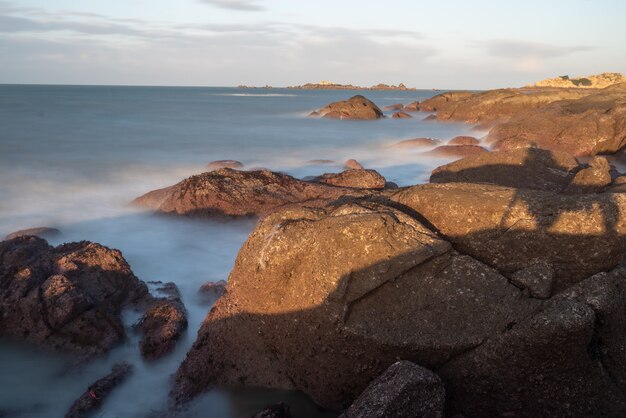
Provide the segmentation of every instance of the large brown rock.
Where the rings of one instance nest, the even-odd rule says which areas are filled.
[[[444,416],[445,391],[443,383],[439,377],[429,370],[407,361],[398,361],[391,366],[380,376],[376,378],[340,418],[402,418],[406,417],[429,418],[438,418]]]
[[[556,102],[543,107],[518,113],[508,121],[492,129],[487,138],[495,149],[510,149],[531,146],[568,152],[577,156],[616,152],[626,145],[626,83],[600,90],[576,100],[572,99]]]
[[[66,244],[52,248],[45,240],[34,237],[20,237],[0,243],[0,332],[0,336],[12,337],[34,343],[48,349],[75,353],[80,359],[104,353],[122,340],[125,335],[120,313],[123,308],[139,302],[144,302],[150,298],[145,284],[136,278],[120,252],[86,241]]]
[[[453,182],[464,183],[488,183],[511,187],[560,192],[568,186],[577,171],[581,168],[577,160],[567,153],[531,148],[508,151],[502,151],[473,155],[439,167],[433,170],[430,179],[431,183],[449,183]]]
[[[134,204],[152,209],[158,212],[191,216],[248,216],[265,214],[279,207],[292,204],[311,205],[319,205],[342,196],[364,194],[360,191],[350,188],[337,187],[319,183],[302,181],[288,175],[265,170],[244,172],[230,169],[222,169],[216,171],[204,173],[190,177],[173,186],[150,192],[134,200]]]
[[[544,106],[550,103],[562,100],[580,98],[591,93],[590,91],[571,89],[498,89],[478,93],[464,92],[447,92],[433,97],[420,103],[420,110],[436,112],[436,119],[441,120],[460,121],[470,123],[483,123],[504,121],[519,112]]]
[[[535,190],[509,188],[484,184],[449,183],[415,186],[390,193],[392,200],[415,212],[441,234],[455,244],[455,248],[509,274],[543,260],[555,268],[555,290],[560,290],[592,274],[610,269],[618,263],[626,249],[626,196],[619,194],[564,195]]]
[[[381,174],[374,170],[368,169],[361,169],[359,170],[346,170],[340,173],[327,173],[315,178],[314,181],[325,184],[342,187],[366,189],[383,189],[386,185],[386,180]]]
[[[481,344],[492,335],[501,333],[511,324],[535,310],[539,301],[525,297],[522,292],[496,271],[470,257],[453,252],[449,243],[439,238],[415,219],[395,209],[366,202],[356,202],[320,209],[292,209],[273,213],[261,221],[241,250],[229,278],[227,291],[205,318],[197,339],[177,373],[174,395],[179,402],[213,386],[286,388],[303,390],[321,404],[330,407],[345,407],[361,393],[369,383],[400,357],[432,369]]]
[[[384,117],[383,113],[373,102],[361,95],[356,95],[347,100],[335,102],[328,105],[317,111],[318,115],[325,118],[340,119],[369,120],[378,119]]]

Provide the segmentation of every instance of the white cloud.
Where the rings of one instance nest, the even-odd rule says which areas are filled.
[[[212,5],[220,8],[233,10],[244,11],[262,11],[266,8],[260,4],[260,1],[256,0],[200,0],[204,3]]]

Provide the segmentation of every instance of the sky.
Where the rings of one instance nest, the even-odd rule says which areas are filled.
[[[256,85],[288,86],[323,80],[367,86],[379,83],[398,84],[421,88],[476,89],[521,86],[546,78],[561,75],[579,76],[606,72],[626,72],[626,0],[517,0],[396,0],[392,2],[359,0],[317,0],[313,2],[294,0],[0,0],[0,83],[217,86]]]

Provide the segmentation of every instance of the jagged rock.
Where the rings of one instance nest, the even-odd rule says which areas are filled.
[[[59,229],[50,227],[35,227],[33,228],[25,229],[16,231],[9,234],[5,236],[4,240],[10,240],[14,238],[25,236],[36,236],[42,238],[48,238],[57,236],[61,234],[61,232]]]
[[[228,282],[228,290],[206,317],[193,347],[177,373],[174,398],[181,402],[214,385],[236,387],[268,387],[303,390],[324,406],[337,408],[349,405],[371,381],[399,358],[406,358],[428,367],[435,367],[480,344],[492,334],[502,332],[511,323],[535,310],[539,301],[526,297],[502,275],[472,258],[454,253],[449,243],[439,238],[413,218],[395,209],[368,202],[353,202],[321,209],[291,209],[273,213],[261,221],[240,252]]]
[[[457,136],[448,141],[448,145],[479,145],[480,142],[475,137],[469,136]]]
[[[578,172],[567,186],[563,192],[567,194],[573,194],[596,193],[601,191],[606,187],[610,185],[612,181],[609,164],[605,157],[594,157],[589,163],[588,167],[583,169]]]
[[[268,406],[254,415],[253,418],[291,418],[292,416],[290,409],[288,405],[282,402],[276,404]]]
[[[356,95],[347,100],[332,103],[319,110],[318,113],[321,117],[335,119],[344,119],[367,120],[378,119],[384,117],[383,112],[371,101],[361,95]]]
[[[445,391],[442,380],[431,371],[408,361],[398,361],[392,365],[380,376],[370,383],[366,389],[340,418],[357,418],[366,417],[371,418],[412,417],[435,418],[444,416]]]
[[[509,187],[522,188],[559,192],[566,188],[580,167],[577,160],[572,156],[566,153],[555,151],[528,148],[509,151],[501,151],[472,155],[434,169],[429,180],[433,183],[449,183],[453,182],[484,183],[496,184]]]
[[[403,119],[408,118],[412,118],[412,116],[411,115],[407,113],[402,111],[398,111],[398,112],[393,113],[392,118]]]
[[[416,138],[400,141],[392,145],[393,147],[400,148],[428,147],[433,147],[441,144],[440,140],[432,138]]]
[[[509,188],[485,184],[448,183],[414,186],[389,193],[392,200],[417,213],[436,230],[455,244],[455,248],[509,274],[542,260],[554,267],[555,271],[554,289],[559,291],[593,274],[615,267],[626,250],[626,196],[622,194],[607,194],[565,195],[535,190]]]
[[[328,173],[314,178],[314,181],[325,184],[342,187],[369,189],[384,189],[386,186],[386,180],[381,174],[374,170],[368,169],[361,169],[359,170],[346,170],[340,173]]]
[[[134,200],[134,204],[149,208],[158,212],[182,215],[207,217],[224,215],[229,216],[242,216],[263,215],[279,207],[291,204],[319,205],[346,195],[362,195],[364,191],[347,188],[335,187],[323,184],[302,181],[288,175],[267,171],[240,171],[229,169],[222,169],[217,171],[204,173],[188,178],[173,186],[150,192]]]
[[[175,284],[170,282],[166,284],[159,290],[167,295],[165,298],[154,299],[146,312],[134,327],[143,334],[142,338],[139,344],[140,352],[145,359],[152,360],[160,358],[172,351],[181,335],[186,330],[188,325],[186,311],[184,306],[181,300],[179,291]]]
[[[471,145],[443,145],[439,146],[432,150],[423,154],[437,157],[464,157],[477,154],[488,153],[489,151],[481,146]]]
[[[345,162],[344,167],[347,170],[359,170],[364,169],[363,165],[360,164],[357,160],[353,159],[350,159]]]
[[[507,149],[531,146],[548,149],[565,151],[576,156],[593,155],[601,153],[614,153],[626,146],[626,82],[596,92],[575,100],[564,100],[514,115],[508,122],[499,125],[492,129],[487,138],[488,142],[493,144],[494,149]]]
[[[224,168],[237,169],[241,169],[245,166],[240,162],[236,160],[217,160],[211,162],[206,166],[208,167],[209,171],[213,171],[218,170]]]
[[[546,299],[551,296],[554,279],[554,269],[548,264],[544,262],[538,262],[523,269],[519,270],[511,275],[511,282],[515,285],[523,289],[527,289],[532,297],[540,299]]]
[[[73,404],[68,412],[64,418],[86,418],[92,415],[93,411],[99,408],[109,394],[118,386],[125,381],[132,371],[132,366],[125,362],[114,365],[110,374],[98,380],[89,386],[86,392],[81,395]]]
[[[56,247],[49,246],[45,240],[30,236],[0,242],[0,332],[0,336],[12,337],[34,343],[48,349],[75,353],[77,360],[105,353],[125,337],[124,328],[120,316],[122,308],[146,302],[150,298],[146,285],[134,276],[129,266],[119,251],[86,241],[66,244]]]

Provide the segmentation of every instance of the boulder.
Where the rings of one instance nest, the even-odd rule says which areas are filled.
[[[403,104],[400,103],[396,104],[390,105],[383,107],[383,110],[396,111],[402,110],[404,108]]]
[[[511,275],[511,283],[512,283],[522,289],[528,290],[530,296],[539,299],[547,299],[551,296],[554,279],[554,270],[551,265],[550,265],[545,262],[539,262],[517,271]]]
[[[318,183],[302,181],[288,175],[269,171],[240,171],[229,169],[220,170],[196,175],[182,181],[176,185],[150,192],[134,200],[133,203],[162,213],[201,217],[222,216],[244,216],[263,215],[279,207],[292,204],[309,205],[319,205],[342,196],[363,194],[363,191],[347,188],[336,187]]]
[[[368,169],[362,169],[360,170],[346,170],[340,173],[329,173],[316,177],[313,181],[334,186],[354,188],[367,189],[384,189],[386,186],[386,180],[381,174],[374,170]]]
[[[531,146],[567,152],[576,156],[593,155],[601,153],[615,153],[626,145],[626,82],[596,92],[575,100],[565,100],[549,104],[540,108],[518,113],[507,122],[497,126],[489,132],[487,139],[495,149],[507,149]]]
[[[509,325],[537,309],[539,301],[526,297],[501,274],[472,258],[455,253],[449,244],[412,217],[398,210],[367,201],[357,201],[333,205],[323,209],[289,209],[271,214],[260,222],[240,251],[228,281],[227,292],[215,305],[204,320],[197,339],[177,373],[173,397],[180,403],[213,386],[282,388],[306,391],[321,405],[332,408],[345,408],[381,373],[400,358],[433,368],[479,345],[492,335],[502,333]]]
[[[42,238],[48,238],[55,237],[61,234],[61,232],[59,229],[50,227],[36,227],[15,231],[5,236],[4,240],[10,240],[14,238],[25,236],[36,236]]]
[[[361,95],[356,95],[347,100],[335,102],[328,105],[318,111],[319,116],[324,118],[339,119],[368,120],[380,119],[384,117],[383,112],[371,101]]]
[[[207,169],[210,171],[218,170],[224,168],[237,169],[241,169],[244,167],[243,163],[236,160],[217,160],[211,162],[207,165]]]
[[[453,182],[462,183],[488,183],[511,187],[559,192],[566,188],[580,167],[577,160],[572,156],[563,152],[529,148],[507,151],[501,151],[472,155],[437,168],[432,173],[430,179],[431,183],[449,183]]]
[[[448,141],[448,145],[479,145],[479,140],[474,137],[470,136],[457,136]]]
[[[484,262],[507,274],[511,274],[537,262],[546,262],[555,269],[554,290],[559,291],[595,273],[608,270],[617,265],[626,249],[626,197],[622,194],[603,194],[565,195],[535,190],[510,188],[486,184],[448,183],[415,186],[388,193],[391,200],[416,213],[435,230],[455,244],[455,248]]]
[[[420,110],[420,103],[419,101],[415,101],[405,105],[402,109],[403,111],[408,112],[416,112]]]
[[[578,171],[574,177],[562,193],[572,194],[596,193],[601,191],[612,183],[612,178],[610,172],[610,167],[608,161],[603,157],[595,157],[591,159],[588,167]]]
[[[409,139],[398,142],[392,145],[392,147],[399,148],[403,148],[426,147],[434,147],[441,144],[440,140],[432,138],[416,138],[412,139]]]
[[[489,152],[488,150],[480,146],[472,145],[441,145],[430,151],[424,153],[424,155],[432,156],[437,157],[457,157],[465,157],[471,155],[480,154]]]
[[[173,350],[177,341],[187,328],[188,322],[185,308],[181,300],[179,291],[174,283],[166,283],[164,291],[169,296],[162,298],[154,299],[150,304],[148,309],[142,317],[134,326],[143,335],[139,344],[140,352],[145,359],[150,360],[154,360],[162,357]]]
[[[350,159],[345,162],[344,167],[347,170],[359,170],[364,169],[363,165],[358,162],[358,161],[354,159]]]
[[[226,291],[226,281],[222,280],[217,281],[213,282],[212,281],[204,283],[199,289],[198,292],[203,295],[210,299],[216,300],[222,296]]]
[[[489,123],[505,121],[516,114],[528,110],[542,107],[550,103],[568,99],[577,99],[589,95],[590,91],[578,90],[552,89],[497,89],[478,93],[464,92],[448,92],[433,97],[420,103],[420,110],[436,112],[437,120],[456,121],[471,123]]]
[[[119,251],[86,241],[66,244],[56,247],[49,246],[45,240],[30,235],[0,242],[0,332],[0,336],[12,337],[36,344],[47,349],[72,353],[80,360],[105,353],[125,338],[124,328],[120,315],[123,308],[147,302],[150,298],[146,285],[136,278]]]
[[[400,111],[393,113],[392,118],[403,119],[408,118],[412,118],[412,116],[405,112]]]
[[[93,415],[93,412],[98,409],[113,390],[118,386],[125,381],[132,371],[132,366],[125,362],[114,365],[110,374],[98,380],[89,386],[86,391],[74,402],[65,416],[65,418],[86,418]]]
[[[398,361],[389,367],[382,375],[375,379],[340,418],[359,418],[422,417],[435,418],[444,417],[445,391],[442,380],[435,374],[429,370],[408,361]]]

